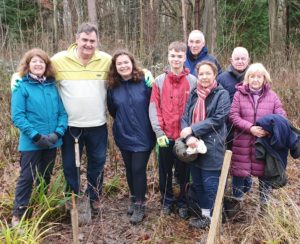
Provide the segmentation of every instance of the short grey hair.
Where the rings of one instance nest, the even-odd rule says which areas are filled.
[[[82,33],[91,34],[89,33],[95,32],[97,37],[98,35],[98,29],[96,25],[88,22],[85,22],[83,23],[79,26],[77,31],[76,36],[77,37]]]
[[[196,34],[200,36],[201,41],[205,43],[205,37],[203,33],[204,32],[202,32],[199,30],[194,30],[190,32],[189,37],[189,39],[188,37],[189,40],[191,35],[195,35]]]

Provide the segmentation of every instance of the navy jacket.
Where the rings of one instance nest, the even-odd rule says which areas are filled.
[[[208,51],[207,47],[203,47],[196,59],[194,57],[189,48],[188,49],[186,54],[187,56],[187,58],[185,62],[185,67],[189,69],[191,74],[192,74],[197,77],[196,71],[195,69],[197,64],[202,61],[209,61],[213,63],[217,66],[218,70],[218,75],[222,73],[222,69],[221,66],[216,58],[208,53]]]
[[[228,114],[230,110],[230,101],[228,92],[219,84],[208,96],[205,101],[206,111],[206,119],[198,123],[192,124],[192,116],[195,105],[198,98],[196,91],[196,89],[193,90],[188,100],[182,120],[181,126],[183,130],[183,128],[191,126],[194,136],[203,140],[207,147],[207,154],[199,154],[198,158],[193,162],[202,169],[207,170],[220,170],[222,166],[226,147],[225,146],[225,141],[227,132],[226,125],[226,119]]]
[[[225,89],[229,92],[230,98],[231,103],[232,103],[234,94],[235,94],[236,90],[236,88],[235,88],[237,84],[244,80],[244,77],[246,70],[244,72],[240,73],[238,72],[230,65],[227,70],[221,73],[217,78],[217,82],[221,84],[224,88]]]
[[[148,110],[150,101],[151,89],[146,86],[144,78],[139,82],[137,83],[130,80],[121,82],[121,85],[113,89],[108,89],[107,94],[107,104],[110,115],[114,118],[113,127],[113,133],[115,141],[120,150],[125,150],[134,152],[151,151],[155,143],[155,136],[150,123]]]

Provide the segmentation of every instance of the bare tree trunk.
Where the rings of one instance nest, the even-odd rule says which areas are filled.
[[[96,4],[95,0],[87,0],[88,11],[89,21],[94,24],[97,25],[97,19]]]
[[[287,42],[286,38],[287,34],[287,15],[286,17],[287,7],[286,0],[269,0],[269,26],[270,46],[270,50],[272,54],[280,55],[281,54],[285,54],[285,50]]]
[[[187,15],[186,0],[181,0],[182,10],[182,15],[183,31],[183,38],[186,43],[187,41]]]
[[[53,0],[53,33],[54,31],[53,36],[53,46],[54,52],[57,52],[58,46],[58,27],[57,22],[58,18],[57,7],[57,0]]]
[[[203,7],[203,0],[195,0],[194,11],[194,29],[196,29],[200,30],[201,22],[201,14]]]
[[[140,56],[144,57],[144,22],[143,5],[143,0],[140,0],[140,29],[139,42],[140,46],[139,48]]]
[[[70,9],[69,5],[68,0],[63,0],[63,22],[64,32],[65,38],[64,38],[67,43],[71,43],[74,37],[73,38],[72,23],[72,18]]]
[[[205,0],[205,3],[203,17],[203,31],[205,35],[206,43],[211,53],[214,53],[216,48],[217,26],[217,16],[216,11],[217,13],[217,7],[216,0]]]

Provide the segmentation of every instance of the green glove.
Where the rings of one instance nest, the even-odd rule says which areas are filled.
[[[157,142],[160,147],[168,147],[169,145],[169,138],[168,140],[167,136],[163,135],[163,136],[157,138]]]
[[[148,87],[151,88],[153,83],[154,83],[154,77],[153,77],[151,72],[149,70],[145,69],[143,69],[145,76],[145,82]]]

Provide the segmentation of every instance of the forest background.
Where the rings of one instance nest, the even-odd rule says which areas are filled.
[[[20,235],[9,228],[10,215],[15,185],[18,174],[18,154],[17,150],[18,132],[10,123],[10,76],[14,72],[23,53],[33,47],[39,47],[48,52],[50,56],[59,51],[66,49],[75,39],[75,33],[79,24],[86,20],[97,24],[100,34],[100,49],[112,54],[116,48],[127,47],[139,60],[142,66],[152,71],[155,76],[161,73],[167,62],[167,48],[169,43],[175,40],[186,41],[189,32],[194,29],[201,29],[204,33],[209,51],[218,58],[224,71],[227,67],[232,50],[236,46],[243,46],[249,50],[252,62],[262,62],[270,72],[273,80],[273,88],[281,97],[290,120],[299,127],[300,123],[299,109],[300,105],[300,0],[132,0],[0,0],[0,89],[1,93],[0,142],[0,241],[18,243]],[[289,177],[289,185],[282,190],[275,191],[273,204],[266,219],[261,220],[257,214],[253,214],[257,206],[256,199],[251,196],[248,200],[247,222],[243,224],[230,223],[224,227],[222,243],[300,243],[300,231],[297,227],[300,220],[300,168],[298,160],[289,159],[288,173]],[[96,235],[90,225],[82,229],[84,242],[96,243],[100,240],[107,243],[157,242],[166,243],[193,243],[206,233],[188,230],[184,222],[162,218],[159,213],[156,160],[155,155],[151,158],[148,175],[148,203],[154,205],[146,218],[148,223],[137,227],[140,234],[133,234],[137,230],[127,226],[128,222],[124,216],[118,223],[117,218],[109,218],[103,213],[101,219],[93,222],[94,228],[101,228],[100,234]],[[64,225],[65,221],[60,184],[63,184],[60,163],[58,158],[55,180],[52,184],[53,198],[38,195],[33,201],[41,208],[32,208],[34,218],[27,223],[26,243],[32,242],[65,243],[72,239],[69,224]],[[123,168],[119,154],[110,136],[106,183],[107,201],[118,209],[114,204],[116,200],[124,203],[126,209],[126,197],[127,191]],[[107,225],[99,224],[103,221],[112,221]],[[44,207],[45,199],[49,202]],[[112,215],[117,213],[106,211]]]

